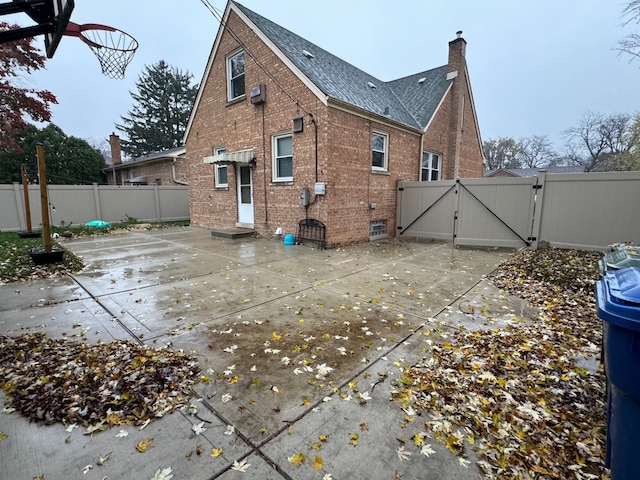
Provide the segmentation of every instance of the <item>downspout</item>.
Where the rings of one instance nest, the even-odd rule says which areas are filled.
[[[318,129],[317,124],[313,115],[314,114],[308,113],[311,118],[311,123],[312,123],[314,127],[315,137],[315,180],[316,184],[319,180],[318,171]]]
[[[172,181],[177,184],[182,185],[188,185],[188,182],[182,181],[177,179],[176,177],[175,164],[177,160],[175,157],[172,162]],[[185,160],[188,160],[186,157]]]

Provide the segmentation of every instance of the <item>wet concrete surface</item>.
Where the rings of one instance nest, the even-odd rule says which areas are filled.
[[[92,342],[123,339],[195,353],[207,380],[194,386],[198,418],[179,411],[153,421],[144,431],[129,427],[130,437],[116,437],[117,428],[86,436],[78,429],[68,433],[63,425],[40,426],[15,414],[0,414],[0,431],[8,435],[0,444],[0,478],[31,479],[44,473],[46,479],[151,479],[158,469],[172,467],[175,479],[355,479],[473,479],[482,478],[473,462],[466,468],[436,440],[430,441],[436,453],[428,457],[407,442],[410,458],[401,462],[396,452],[402,442],[425,430],[425,416],[409,416],[390,399],[393,380],[398,378],[404,365],[416,363],[428,352],[430,342],[449,337],[456,328],[490,328],[533,313],[520,300],[504,296],[484,279],[510,252],[491,250],[453,249],[451,245],[392,240],[321,251],[305,246],[285,246],[275,239],[213,239],[207,229],[185,228],[125,233],[68,240],[63,246],[85,258],[86,268],[74,276],[0,286],[0,335],[41,331],[53,337]],[[153,437],[153,447],[143,454],[134,450],[137,441]],[[191,426],[204,420],[207,430],[196,437]],[[231,468],[243,460],[249,465],[244,472]],[[95,462],[110,451],[111,458],[101,466]],[[289,461],[301,453],[306,460],[299,465]],[[224,452],[213,459],[213,447]]]

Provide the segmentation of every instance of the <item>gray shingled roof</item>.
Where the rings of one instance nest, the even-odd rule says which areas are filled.
[[[359,69],[312,43],[237,3],[233,2],[308,79],[312,82],[327,96],[373,113],[387,117],[402,124],[421,130],[425,128],[447,90],[451,81],[446,79],[446,66],[441,67],[389,82],[385,82]],[[308,58],[303,51],[311,53],[314,58]],[[425,82],[417,83],[420,78],[425,78]],[[370,87],[369,83],[374,84],[375,88]]]

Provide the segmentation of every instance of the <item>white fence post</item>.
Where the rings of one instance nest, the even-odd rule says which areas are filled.
[[[534,195],[534,206],[532,226],[531,235],[529,239],[531,242],[530,249],[537,250],[539,242],[541,241],[540,236],[540,231],[541,221],[543,213],[545,186],[547,170],[543,169],[538,172],[538,173],[535,185],[532,187],[536,189]]]
[[[156,221],[160,221],[162,217],[161,214],[161,208],[158,183],[154,184],[154,199],[155,203]]]
[[[394,233],[394,237],[398,238],[403,227],[402,218],[403,209],[402,208],[402,201],[404,189],[404,180],[398,180],[397,185],[396,213],[396,232]]]
[[[94,200],[95,212],[95,219],[102,219],[102,211],[99,190],[98,185],[97,183],[93,183]]]
[[[26,228],[25,221],[26,223],[26,218],[25,208],[18,182],[13,182],[13,186],[16,209],[18,212],[18,216],[20,227],[20,229],[24,231]]]

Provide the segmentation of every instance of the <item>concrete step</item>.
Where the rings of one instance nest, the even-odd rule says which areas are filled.
[[[211,230],[211,236],[232,239],[237,239],[251,237],[255,235],[255,229],[244,228],[236,227],[238,228],[226,229],[215,229]]]

